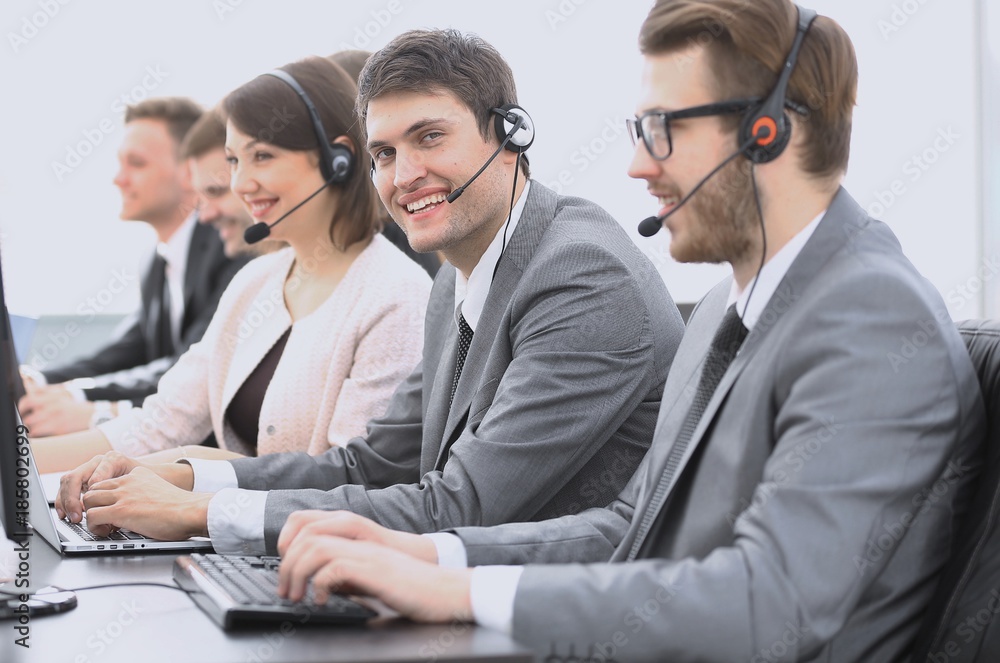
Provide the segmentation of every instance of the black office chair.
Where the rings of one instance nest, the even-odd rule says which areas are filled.
[[[959,330],[966,343],[980,382],[987,414],[987,434],[984,447],[984,463],[951,558],[943,570],[938,588],[926,614],[911,660],[916,663],[1000,662],[1000,530],[997,525],[1000,518],[1000,320],[972,320],[959,323]]]

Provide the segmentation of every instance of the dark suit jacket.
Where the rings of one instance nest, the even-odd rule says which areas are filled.
[[[513,636],[532,645],[541,656],[594,651],[619,661],[897,661],[905,657],[948,551],[979,461],[973,456],[984,432],[983,404],[971,363],[940,296],[907,261],[890,229],[869,217],[842,189],[783,279],[711,398],[665,494],[655,491],[671,449],[691,405],[711,339],[725,311],[730,282],[721,283],[695,309],[668,378],[652,447],[632,480],[614,504],[551,522],[458,531],[473,565],[536,562],[614,562],[598,564],[527,566],[516,590]],[[646,515],[656,518],[646,537],[636,541]],[[633,545],[638,546],[638,560],[624,564]]]
[[[177,358],[202,337],[214,313],[222,294],[232,277],[250,258],[230,260],[225,257],[221,240],[214,228],[206,224],[196,223],[191,240],[184,282],[184,313],[181,323],[181,342],[173,354],[167,355],[159,343],[158,334],[162,278],[152,272],[154,252],[145,263],[140,281],[141,308],[121,325],[115,338],[91,356],[66,365],[45,370],[43,374],[51,384],[82,377],[95,378],[97,385],[84,391],[89,400],[130,400],[139,406],[145,397],[155,392],[160,376],[176,362]]]
[[[419,265],[433,278],[436,276],[438,270],[440,269],[441,263],[436,253],[420,253],[413,250],[409,243],[408,239],[403,231],[395,222],[390,219],[385,224],[382,234],[410,258]]]
[[[451,409],[448,404],[456,361],[455,268],[445,263],[435,279],[427,309],[423,361],[395,392],[384,416],[369,422],[367,434],[317,457],[290,453],[233,461],[241,489],[269,490],[265,514],[265,544],[271,552],[288,514],[299,509],[347,509],[397,529],[425,533],[457,525],[490,524],[550,517],[610,502],[642,459],[651,437],[664,381],[684,327],[659,274],[612,217],[591,202],[559,196],[536,181],[532,182],[521,218],[501,259],[469,351]]]

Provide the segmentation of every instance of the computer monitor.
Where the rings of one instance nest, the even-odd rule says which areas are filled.
[[[26,486],[30,460],[28,456],[26,430],[21,424],[15,405],[15,398],[23,389],[15,356],[12,336],[3,288],[2,265],[0,265],[0,311],[4,317],[0,324],[0,392],[0,520],[7,538],[13,541],[24,541],[28,536],[27,518],[28,506],[26,489],[19,489],[19,485]],[[23,508],[19,508],[19,499]]]

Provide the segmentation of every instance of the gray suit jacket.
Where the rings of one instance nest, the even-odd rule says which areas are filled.
[[[979,463],[972,453],[984,432],[984,412],[971,362],[940,297],[906,260],[889,228],[869,218],[842,189],[774,294],[706,408],[663,504],[650,507],[652,494],[692,399],[711,338],[723,315],[730,285],[728,280],[710,292],[695,311],[668,378],[653,444],[637,473],[615,503],[552,523],[460,530],[472,564],[499,563],[624,561],[636,538],[642,514],[651,508],[657,517],[633,564],[527,566],[517,590],[513,635],[544,654],[593,651],[620,661],[891,661],[905,654],[950,547],[952,533]]]
[[[265,543],[272,552],[287,515],[298,509],[347,509],[399,530],[424,533],[462,525],[486,525],[548,518],[610,503],[624,486],[645,454],[654,428],[665,378],[684,328],[659,274],[612,218],[591,202],[560,196],[533,181],[520,221],[501,259],[466,360],[452,407],[448,406],[457,350],[453,267],[446,265],[438,272],[428,304],[423,361],[394,394],[383,417],[368,422],[367,435],[315,458],[304,454],[279,454],[233,462],[241,488],[269,490],[265,515]]]

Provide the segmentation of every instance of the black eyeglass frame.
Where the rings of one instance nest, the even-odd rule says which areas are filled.
[[[669,158],[672,154],[673,148],[670,121],[729,114],[743,112],[762,102],[762,98],[748,98],[713,103],[672,111],[650,110],[635,118],[626,120],[629,135],[634,148],[641,139],[647,151],[654,160],[663,161]],[[668,153],[660,157],[653,149],[652,142],[642,131],[642,124],[646,117],[659,117],[664,126],[667,142]],[[785,105],[788,109],[804,117],[808,117],[809,109],[802,105],[786,99]]]

